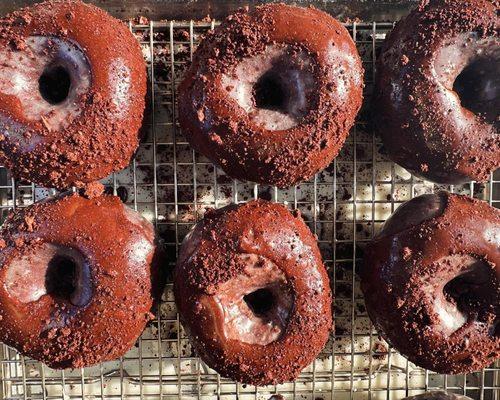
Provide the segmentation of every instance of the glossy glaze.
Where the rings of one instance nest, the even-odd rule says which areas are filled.
[[[293,215],[282,205],[261,201],[254,201],[238,206],[231,206],[209,212],[187,237],[183,243],[174,275],[174,293],[181,319],[197,352],[206,363],[224,376],[249,384],[262,385],[293,380],[316,356],[326,343],[332,326],[331,295],[328,278],[315,239],[299,215]],[[267,289],[267,297],[260,303],[249,298],[259,289]]]
[[[61,0],[41,3],[6,16],[0,20],[0,54],[2,61],[0,68],[0,160],[19,177],[49,187],[64,188],[97,180],[126,166],[137,147],[145,102],[146,84],[145,64],[138,43],[125,25],[97,8],[76,0]],[[71,83],[67,97],[54,105],[43,96],[39,80],[42,74],[58,66],[65,70]],[[62,78],[56,74],[56,81]]]
[[[363,71],[357,49],[348,32],[336,19],[316,9],[295,7],[282,4],[258,6],[249,12],[241,11],[231,16],[204,39],[194,56],[193,62],[179,88],[179,123],[192,146],[221,167],[228,175],[240,179],[286,187],[307,179],[329,164],[338,153],[348,134],[362,101]],[[259,95],[259,84],[266,80],[269,87]]]
[[[500,134],[499,130],[500,84],[498,73],[500,66],[500,47],[498,10],[490,0],[432,0],[421,5],[397,25],[386,41],[382,53],[379,57],[373,105],[375,123],[390,157],[414,174],[439,183],[459,183],[472,180],[485,181],[500,165]],[[461,79],[462,73],[466,73],[467,79]]]
[[[488,366],[500,356],[500,211],[481,201],[441,191],[439,194],[420,196],[404,204],[388,219],[381,231],[367,247],[361,274],[361,284],[368,313],[380,333],[400,352],[417,365],[440,373],[453,374],[472,372]]]
[[[19,350],[23,354],[41,361],[53,368],[79,368],[120,357],[132,346],[152,316],[150,309],[162,290],[158,252],[152,225],[122,204],[119,198],[109,196],[86,199],[74,194],[51,199],[17,211],[10,215],[0,231],[0,341]],[[74,273],[68,270],[74,267]]]

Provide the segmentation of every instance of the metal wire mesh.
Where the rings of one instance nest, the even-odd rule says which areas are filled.
[[[365,69],[365,106],[346,144],[333,164],[310,181],[287,190],[235,181],[226,176],[206,159],[191,150],[176,122],[176,87],[201,35],[214,26],[215,22],[158,22],[140,21],[130,27],[141,43],[148,66],[150,81],[150,102],[144,126],[145,139],[129,168],[112,176],[104,181],[109,191],[118,195],[132,207],[153,221],[166,244],[171,268],[183,237],[208,208],[259,198],[280,202],[300,210],[317,238],[331,278],[334,293],[336,331],[322,353],[301,375],[295,383],[262,388],[238,384],[222,378],[196,357],[180,325],[173,301],[172,286],[168,284],[154,321],[149,325],[134,348],[119,360],[90,368],[72,371],[54,371],[35,361],[25,358],[3,344],[0,350],[1,395],[7,399],[167,399],[179,397],[193,399],[266,399],[276,392],[288,399],[396,399],[434,389],[445,389],[483,400],[497,400],[500,396],[500,364],[470,375],[444,376],[415,367],[384,342],[373,329],[366,313],[356,273],[364,245],[399,204],[419,194],[445,189],[487,200],[494,206],[500,206],[500,173],[485,184],[473,183],[458,187],[442,187],[417,179],[385,158],[379,142],[368,125],[369,99],[375,72],[374,62],[381,42],[392,27],[391,23],[352,23],[347,26],[358,46]],[[48,190],[13,179],[3,167],[0,171],[0,207],[3,218],[11,208],[26,206],[52,193]]]

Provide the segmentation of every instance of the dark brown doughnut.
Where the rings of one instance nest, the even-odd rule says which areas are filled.
[[[61,0],[44,2],[8,15],[0,20],[0,162],[10,168],[16,177],[48,187],[63,188],[97,180],[127,166],[139,142],[139,133],[145,104],[146,82],[145,64],[139,44],[126,26],[100,9],[76,0]]]
[[[332,326],[331,295],[328,277],[315,239],[297,212],[292,215],[283,205],[262,201],[254,201],[241,205],[233,205],[207,213],[186,238],[182,246],[174,276],[174,293],[181,320],[199,356],[210,366],[226,377],[245,383],[256,385],[274,384],[295,379],[303,368],[313,361],[326,343]]]
[[[131,348],[152,316],[150,309],[162,290],[153,226],[138,214],[125,206],[118,197],[107,196],[88,199],[73,194],[38,203],[10,214],[0,231],[0,341],[15,348],[23,354],[43,362],[52,368],[78,368],[118,358]]]
[[[391,345],[416,365],[444,374],[468,373],[486,367],[500,357],[500,211],[479,200],[444,192],[437,194],[419,196],[399,207],[384,225],[382,230],[367,247],[361,275],[361,287],[365,296],[367,311],[375,326]]]
[[[454,393],[442,391],[432,391],[429,392],[413,396],[406,397],[406,398],[402,400],[472,400],[471,398],[463,395],[459,395]]]
[[[432,0],[424,2],[405,19],[398,23],[386,42],[378,63],[375,94],[373,103],[375,124],[391,159],[416,175],[435,182],[454,184],[472,180],[485,181],[500,165],[500,73],[500,48],[498,7],[488,0]]]
[[[240,11],[229,17],[218,27],[207,35],[194,54],[193,62],[179,88],[179,121],[186,137],[193,147],[223,169],[229,176],[239,179],[286,187],[310,178],[330,163],[338,153],[348,134],[362,101],[363,73],[361,61],[354,43],[346,29],[330,15],[312,8],[302,8],[279,4],[259,6],[250,11]]]

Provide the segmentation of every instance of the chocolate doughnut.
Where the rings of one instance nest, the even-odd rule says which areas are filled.
[[[154,300],[158,298],[162,288],[162,281],[159,271],[153,226],[138,214],[123,205],[118,197],[107,196],[88,199],[72,194],[38,203],[10,214],[0,231],[0,340],[25,355],[41,361],[52,368],[79,368],[120,357],[131,348],[152,316],[150,312]]]
[[[256,385],[274,384],[295,379],[303,368],[313,361],[326,343],[332,326],[331,295],[328,277],[315,239],[297,212],[293,215],[282,205],[259,200],[240,205],[231,205],[218,210],[209,211],[188,235],[182,245],[174,275],[174,294],[181,320],[198,355],[210,366],[226,377],[245,383]]]
[[[240,11],[230,16],[218,27],[207,35],[194,54],[193,62],[179,88],[179,121],[187,139],[195,149],[210,159],[233,178],[286,187],[310,178],[330,163],[338,153],[346,138],[362,102],[363,70],[356,47],[347,30],[336,20],[327,14],[315,9],[294,7],[283,4],[269,4],[247,11]]]
[[[489,0],[432,0],[423,3],[405,19],[398,23],[386,41],[382,53],[379,57],[373,106],[375,124],[390,158],[417,176],[440,183],[456,184],[472,180],[485,181],[500,165],[500,116],[500,48],[498,8]]]
[[[406,398],[402,400],[472,400],[471,398],[463,395],[458,395],[454,393],[450,393],[443,391],[432,391],[418,395],[406,397]]]
[[[419,196],[399,207],[384,225],[382,230],[367,247],[361,274],[361,287],[364,294],[368,313],[375,326],[389,343],[416,365],[444,374],[468,373],[486,367],[500,357],[500,211],[490,206],[485,202],[459,195],[441,192],[437,194]]]
[[[146,84],[145,64],[139,44],[126,26],[100,9],[76,0],[61,0],[44,2],[8,15],[0,20],[0,162],[9,168],[17,178],[28,180],[47,187],[64,188],[98,180],[126,166],[137,147],[145,102]]]

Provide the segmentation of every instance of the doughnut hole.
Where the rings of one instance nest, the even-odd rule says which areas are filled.
[[[59,104],[66,100],[70,91],[71,85],[71,77],[69,72],[63,65],[49,65],[43,72],[38,81],[40,94],[44,100],[53,105]]]
[[[290,98],[290,92],[289,87],[286,82],[284,82],[278,71],[270,70],[264,74],[258,79],[253,88],[253,94],[255,106],[260,109],[265,109],[279,111],[285,110],[287,98]]]
[[[472,59],[465,67],[456,78],[453,84],[453,89],[459,97],[462,106],[477,115],[482,117],[489,123],[498,126],[500,121],[498,120],[500,107],[500,50],[492,53],[480,56]]]
[[[444,90],[437,92],[448,114],[461,121],[463,117],[463,108],[482,118],[487,122],[498,127],[498,121],[500,105],[500,78],[498,72],[500,65],[500,51],[498,38],[492,37],[480,38],[476,32],[461,34],[445,41],[436,53],[433,65],[434,69],[433,73]]]
[[[222,76],[222,85],[229,95],[247,114],[250,120],[260,127],[272,131],[289,129],[299,125],[315,104],[318,92],[314,75],[315,61],[311,55],[288,46],[278,45],[270,45],[261,53],[244,59],[236,66],[232,72]]]
[[[468,323],[476,323],[486,326],[491,335],[499,335],[496,326],[498,322],[498,311],[500,284],[494,268],[486,262],[470,255],[457,254],[442,258],[437,262],[440,272],[431,278],[429,284],[424,290],[434,308],[436,314],[440,320],[440,324],[444,332],[449,335],[455,332]]]
[[[486,324],[491,328],[489,330],[492,335],[499,337],[500,333],[497,327],[499,316],[497,316],[498,311],[499,297],[500,285],[494,268],[484,261],[468,256],[450,256],[456,257],[457,261],[464,264],[465,270],[446,284],[443,289],[444,296],[449,303],[453,304],[466,320],[471,320]]]
[[[245,254],[240,256],[240,261],[245,264],[243,273],[220,286],[214,298],[223,321],[223,329],[225,338],[251,344],[267,345],[279,339],[282,334],[286,329],[293,307],[294,299],[285,276],[277,266],[269,260],[256,255]]]
[[[0,70],[0,93],[12,96],[17,99],[23,112],[24,118],[29,121],[41,122],[49,129],[54,131],[66,128],[81,114],[84,108],[82,101],[83,97],[89,92],[93,80],[90,63],[83,49],[69,39],[52,36],[36,36],[28,36],[25,41],[26,48],[21,51],[0,51],[0,59],[2,63]]]
[[[247,305],[253,313],[257,316],[265,317],[268,313],[272,312],[274,308],[276,303],[276,299],[274,291],[268,287],[266,288],[260,288],[255,291],[244,296],[243,298]]]
[[[83,307],[90,302],[92,295],[92,290],[90,266],[84,255],[77,250],[69,247],[45,243],[40,247],[11,260],[6,269],[5,287],[9,294],[23,304],[39,301],[44,296],[49,296],[56,302],[68,303],[78,307]]]
[[[77,286],[78,272],[78,266],[74,259],[62,254],[55,254],[48,263],[45,278],[45,285],[47,293],[55,297],[66,299],[71,299],[72,294],[75,292]]]

